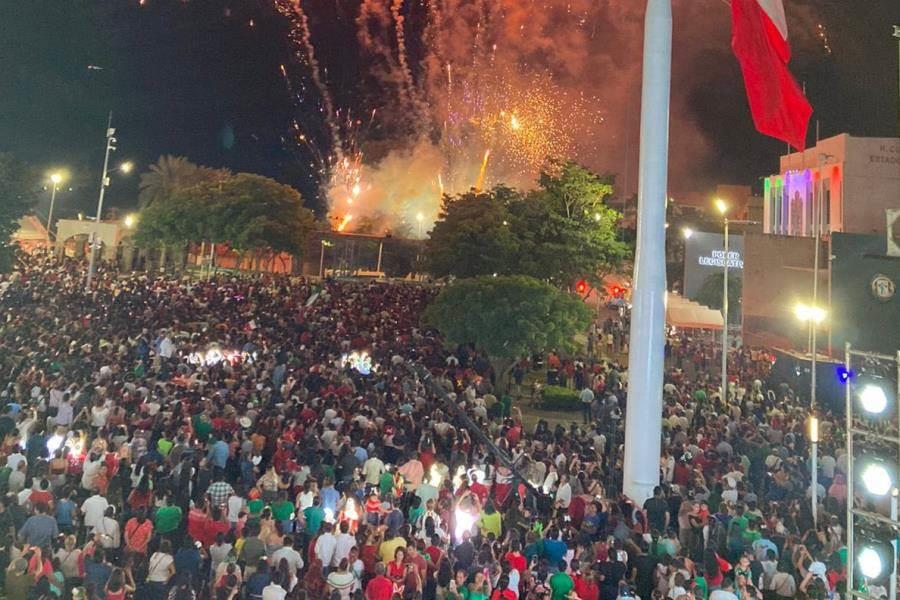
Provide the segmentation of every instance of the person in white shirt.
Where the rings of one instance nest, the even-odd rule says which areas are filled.
[[[105,510],[104,515],[93,529],[92,534],[100,534],[100,544],[107,549],[118,549],[121,545],[121,533],[119,524],[115,517],[115,507],[110,505]]]
[[[97,457],[96,460],[91,460],[92,455],[88,455],[85,459],[83,466],[81,485],[84,490],[93,491],[94,487],[94,481],[104,463],[102,456]]]
[[[106,510],[109,506],[107,499],[98,493],[94,494],[83,502],[80,510],[83,515],[83,523],[86,529],[94,529],[101,521],[104,518]]]
[[[295,574],[304,567],[304,562],[302,556],[295,547],[295,541],[289,536],[283,537],[283,546],[272,553],[269,558],[269,562],[271,566],[277,567],[282,559],[286,559],[290,572]]]
[[[71,425],[74,419],[74,408],[68,394],[65,394],[59,404],[56,417],[54,419],[56,425],[69,427],[67,426]]]
[[[26,461],[26,456],[22,454],[19,447],[15,447],[14,452],[7,456],[6,467],[8,467],[14,471],[18,470],[19,463]]]
[[[238,523],[240,512],[246,505],[245,499],[236,493],[232,493],[227,500],[227,517],[233,528]]]
[[[332,564],[337,544],[337,539],[332,532],[332,525],[326,522],[322,524],[322,533],[316,542],[314,549],[316,557],[320,559],[324,568],[328,568]]]
[[[341,523],[339,527],[340,531],[336,536],[336,544],[331,566],[335,567],[339,565],[342,559],[349,559],[350,550],[356,545],[356,541],[355,537],[349,534],[349,523],[345,521]]]
[[[274,581],[262,589],[262,600],[284,600],[287,595],[287,591],[278,582]]]

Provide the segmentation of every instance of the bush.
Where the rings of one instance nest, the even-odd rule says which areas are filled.
[[[576,411],[580,409],[580,399],[577,391],[571,389],[559,386],[552,386],[548,385],[543,387],[542,392],[542,397],[541,408],[548,410],[563,411]]]

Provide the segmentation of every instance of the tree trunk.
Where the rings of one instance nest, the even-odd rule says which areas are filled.
[[[508,378],[517,361],[509,358],[495,358],[490,358],[490,363],[494,373],[494,387],[496,392],[502,393],[506,393],[509,388]]]
[[[161,248],[159,270],[165,273],[166,269],[167,257],[167,252],[168,246],[164,243]]]

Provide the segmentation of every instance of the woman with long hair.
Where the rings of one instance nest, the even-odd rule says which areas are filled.
[[[310,598],[325,598],[326,583],[323,571],[321,559],[316,558],[311,561],[309,568],[303,581],[305,590]]]
[[[133,581],[129,581],[131,576],[124,570],[118,567],[113,569],[105,587],[105,600],[124,600],[127,593],[134,592],[135,588]]]

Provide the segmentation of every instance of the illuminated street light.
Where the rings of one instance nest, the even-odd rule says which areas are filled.
[[[53,215],[55,203],[55,198],[59,184],[64,180],[64,174],[61,172],[54,172],[49,176],[52,183],[50,205],[48,213],[47,228],[47,241],[49,245],[51,231],[53,220]]]
[[[725,201],[720,198],[715,198],[714,203],[715,207],[720,214],[724,216],[728,210],[728,205]]]
[[[131,161],[127,161],[122,163],[121,164],[118,170],[123,173],[126,174],[130,173],[132,170],[134,165]]]
[[[804,322],[809,322],[817,324],[821,323],[826,318],[827,314],[826,310],[820,307],[808,305],[799,302],[794,309],[795,314],[798,319]]]
[[[693,229],[689,227],[683,227],[682,230],[682,234],[685,239],[690,239],[694,233]]]
[[[135,214],[128,214],[124,219],[124,223],[125,227],[130,229],[133,228],[137,220]]]
[[[885,411],[888,402],[887,397],[883,389],[879,386],[869,384],[863,387],[859,394],[860,402],[864,410],[872,414],[879,414]]]
[[[877,579],[881,577],[884,571],[885,566],[881,556],[873,547],[865,546],[858,555],[857,561],[860,571],[866,579]]]
[[[893,488],[894,480],[887,465],[883,463],[874,461],[863,467],[860,478],[867,492],[875,496],[882,497],[888,495]]]

